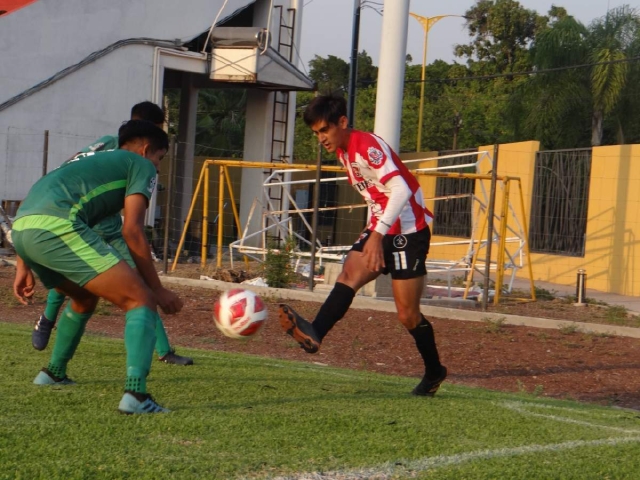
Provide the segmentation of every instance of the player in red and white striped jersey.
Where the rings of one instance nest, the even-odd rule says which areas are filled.
[[[330,96],[318,96],[310,103],[304,114],[304,120],[328,152],[335,152],[348,173],[349,182],[361,194],[368,205],[369,219],[367,228],[356,242],[347,256],[342,270],[333,289],[311,324],[286,305],[280,305],[280,321],[283,328],[309,353],[317,352],[323,339],[329,331],[347,312],[357,291],[381,274],[391,274],[393,293],[399,320],[414,338],[425,365],[425,374],[420,384],[411,392],[416,395],[433,396],[447,375],[447,369],[440,362],[432,326],[419,310],[426,272],[425,260],[429,249],[431,213],[425,206],[423,195],[417,180],[388,145],[376,135],[348,128],[345,98]]]

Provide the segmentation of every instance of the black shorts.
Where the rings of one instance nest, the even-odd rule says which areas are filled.
[[[383,254],[385,265],[382,274],[391,274],[392,279],[407,279],[414,278],[426,275],[426,267],[425,263],[429,249],[431,233],[428,226],[422,230],[409,234],[388,234],[384,236],[383,243]],[[371,230],[366,230],[352,246],[351,251],[362,252],[365,245],[371,234]]]

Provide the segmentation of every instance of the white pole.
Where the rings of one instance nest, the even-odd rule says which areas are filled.
[[[406,51],[409,10],[409,0],[385,0],[381,40],[381,48],[378,75],[376,108],[374,133],[381,137],[395,150],[399,149]]]

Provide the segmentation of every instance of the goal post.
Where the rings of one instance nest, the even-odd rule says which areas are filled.
[[[348,184],[344,169],[339,166],[321,166],[322,177],[318,185],[313,174],[318,167],[314,164],[281,164],[234,160],[208,159],[203,162],[171,269],[175,271],[197,203],[201,203],[202,234],[199,261],[202,269],[206,267],[209,254],[210,197],[216,195],[215,227],[216,267],[222,267],[223,249],[227,246],[232,267],[235,253],[261,262],[274,246],[269,244],[269,239],[295,238],[297,245],[293,253],[296,267],[311,257],[311,238],[315,238],[309,218],[312,213],[320,217],[319,229],[323,229],[325,241],[316,237],[315,257],[320,267],[326,261],[341,262],[362,230],[365,205]],[[408,160],[404,162],[417,177],[423,189],[426,204],[436,215],[432,232],[431,251],[426,263],[429,276],[445,276],[450,292],[453,275],[464,275],[464,298],[468,298],[476,275],[483,275],[483,288],[490,288],[483,272],[487,265],[495,280],[494,304],[498,302],[503,290],[511,292],[517,273],[523,269],[528,278],[531,292],[530,299],[535,300],[524,200],[520,178],[497,175],[495,193],[490,188],[491,175],[481,171],[490,171],[492,162],[488,152],[481,151]],[[232,179],[231,169],[261,169],[265,174],[261,190],[255,193],[247,218],[240,219],[237,192],[242,189],[241,181]],[[284,202],[276,206],[270,199],[269,188],[282,188]],[[224,229],[232,223],[236,236],[225,242]],[[320,188],[320,205],[313,205],[311,200],[313,188]],[[489,219],[488,205],[491,195],[496,195],[494,216]],[[247,226],[260,216],[259,227],[250,232]],[[493,239],[485,238],[490,219],[493,224]],[[210,192],[209,184],[217,178],[217,194]],[[488,259],[486,254],[488,242],[496,246]],[[231,206],[232,220],[226,211],[226,204]],[[217,176],[209,173],[210,168],[218,169]]]

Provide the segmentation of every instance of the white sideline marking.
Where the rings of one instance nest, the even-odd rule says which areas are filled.
[[[299,367],[269,363],[265,363],[262,365],[271,367],[284,368],[288,370],[293,370],[307,372],[321,373],[324,375],[328,375],[350,379],[369,380],[372,378],[369,372],[364,372],[360,374],[343,373],[329,370],[324,367],[311,366],[309,367]],[[409,381],[420,381],[417,379],[406,377],[407,381],[398,381],[391,379],[386,379],[379,381],[379,383],[403,385],[411,383]]]
[[[510,410],[529,416],[538,417],[561,422],[601,429],[614,431],[629,434],[640,434],[640,430],[636,429],[628,429],[591,423],[586,421],[573,419],[549,414],[536,413],[528,410],[523,407],[531,407],[535,408],[543,406],[537,404],[522,402],[502,402],[497,404],[502,406]],[[553,408],[552,406],[548,406],[548,408]]]
[[[587,441],[571,441],[560,443],[544,445],[535,444],[510,448],[503,448],[491,450],[483,450],[452,455],[440,455],[433,457],[427,457],[419,460],[402,462],[402,465],[386,463],[377,467],[320,473],[313,472],[296,474],[289,476],[275,478],[274,480],[362,480],[366,479],[385,480],[401,475],[405,478],[413,477],[428,470],[447,466],[456,465],[475,460],[482,460],[544,452],[555,452],[586,447],[609,446],[614,446],[625,443],[640,442],[640,437],[625,437],[623,438],[610,438]]]

